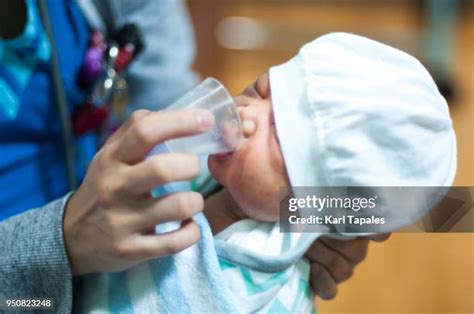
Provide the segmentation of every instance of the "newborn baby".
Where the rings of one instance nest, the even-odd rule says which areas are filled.
[[[452,184],[456,166],[455,136],[446,103],[429,74],[417,60],[403,52],[363,37],[339,33],[324,36],[304,46],[296,56],[286,63],[272,68],[235,99],[243,124],[244,141],[237,151],[229,154],[211,156],[208,161],[209,170],[224,189],[206,199],[204,214],[194,217],[201,228],[202,239],[199,244],[171,257],[148,262],[122,273],[93,275],[83,280],[82,297],[85,312],[104,310],[126,312],[235,312],[304,313],[314,311],[313,298],[308,284],[309,266],[303,255],[319,233],[279,233],[279,195],[281,187],[310,186],[415,186],[420,185],[443,186]]]
[[[279,218],[280,187],[291,187],[279,142],[273,114],[268,75],[264,74],[234,99],[242,121],[244,142],[236,152],[211,156],[208,160],[208,166],[213,177],[226,188],[206,199],[204,213],[215,236],[217,254],[226,281],[236,299],[241,301],[243,312],[294,313],[309,313],[314,309],[312,292],[308,283],[310,266],[302,257],[307,248],[316,238],[317,234],[307,234],[302,240],[298,234],[281,234],[277,222]]]
[[[270,69],[269,74],[263,74],[235,100],[242,119],[245,141],[235,153],[210,157],[208,163],[212,176],[225,187],[223,191],[207,199],[204,212],[216,237],[217,252],[232,291],[244,302],[247,312],[304,312],[309,309],[308,266],[302,258],[306,248],[319,235],[313,234],[280,234],[277,222],[279,218],[280,187],[297,186],[446,186],[452,183],[456,167],[456,152],[455,137],[446,103],[429,74],[416,59],[400,51],[363,37],[347,34],[330,34],[305,45],[296,57],[284,64]],[[280,276],[279,286],[266,287],[265,272]],[[259,286],[244,273],[255,275],[263,284]],[[249,292],[249,287],[261,291],[258,298]],[[305,293],[297,294],[299,287]]]

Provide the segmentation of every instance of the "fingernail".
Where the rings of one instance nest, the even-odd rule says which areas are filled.
[[[210,112],[206,111],[202,111],[197,114],[196,119],[200,128],[203,130],[207,130],[208,129],[214,125],[214,118],[212,114]]]

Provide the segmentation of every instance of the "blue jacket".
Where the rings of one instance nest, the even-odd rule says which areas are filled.
[[[19,106],[15,117],[11,118],[0,109],[0,221],[28,209],[41,206],[67,193],[68,189],[64,150],[61,138],[61,129],[54,101],[50,69],[50,57],[33,64],[30,77],[24,88],[18,88]],[[155,0],[153,1],[109,1],[113,23],[119,25],[129,22],[138,24],[143,34],[146,46],[144,51],[128,71],[127,78],[132,100],[129,111],[140,108],[159,109],[164,107],[194,84],[196,79],[191,69],[191,65],[194,55],[194,49],[188,17],[181,1]],[[104,28],[91,1],[78,1],[80,7],[72,0],[60,1],[48,0],[48,4],[64,86],[71,110],[82,103],[85,96],[76,83],[76,77],[82,63],[84,54],[87,47],[90,30],[89,25],[95,28]],[[77,175],[79,179],[83,178],[88,164],[94,155],[97,146],[95,134],[89,134],[77,139],[76,158]],[[28,51],[20,51],[19,58],[28,58]],[[3,74],[0,62],[0,78],[6,79]],[[35,1],[28,1],[29,6],[35,5]],[[39,24],[39,32],[45,32]],[[28,62],[21,65],[28,66]]]
[[[64,242],[62,221],[69,194],[47,205],[45,200],[52,200],[66,192],[66,180],[63,155],[59,142],[59,124],[53,108],[48,64],[37,68],[29,83],[30,93],[24,93],[16,119],[9,121],[3,116],[0,121],[0,214],[2,218],[12,215],[16,215],[0,222],[0,266],[0,300],[29,296],[53,298],[55,302],[55,313],[69,313],[72,309],[72,277]],[[108,0],[116,25],[127,22],[137,23],[144,35],[145,49],[129,70],[127,76],[132,99],[131,110],[141,107],[156,109],[164,107],[187,90],[197,81],[191,67],[194,55],[192,32],[188,16],[182,0]],[[84,22],[84,15],[89,25],[101,25],[100,20],[92,5],[92,0],[75,0],[81,5],[83,16],[72,0],[59,1],[47,0],[53,19],[54,34],[56,38],[63,77],[70,102],[75,99],[75,85],[74,74],[77,70],[86,45],[87,26]],[[22,213],[33,206],[43,206]],[[39,190],[37,196],[31,196]]]

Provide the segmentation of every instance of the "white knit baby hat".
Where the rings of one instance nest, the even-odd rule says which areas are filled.
[[[321,37],[303,46],[297,55],[286,63],[271,68],[269,72],[272,101],[277,132],[290,181],[292,186],[445,186],[452,184],[456,169],[456,140],[447,104],[427,70],[413,57],[404,52],[367,38],[347,33],[333,33]]]

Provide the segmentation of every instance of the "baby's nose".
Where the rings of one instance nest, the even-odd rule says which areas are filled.
[[[251,115],[247,114],[246,113],[245,107],[241,108],[238,109],[239,113],[242,124],[242,129],[244,137],[249,137],[254,133],[256,129],[256,125],[254,120],[252,119]]]
[[[246,119],[248,120],[243,120],[242,123],[243,133],[244,137],[249,137],[255,133],[256,127],[255,122],[252,120],[250,120]]]

